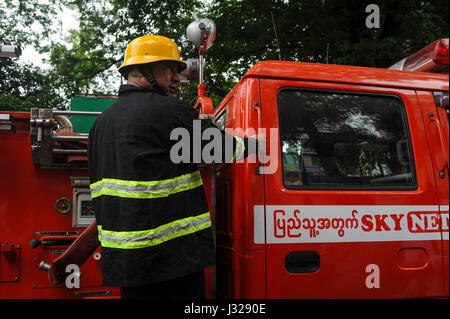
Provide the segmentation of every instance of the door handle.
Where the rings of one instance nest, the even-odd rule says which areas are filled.
[[[293,273],[312,273],[317,272],[320,268],[320,255],[315,251],[294,251],[287,254],[285,258],[285,267],[288,272]]]
[[[448,162],[447,153],[445,150],[444,138],[443,138],[441,130],[441,125],[439,120],[432,112],[428,113],[428,117],[431,122],[435,122],[437,125],[437,127],[439,138],[441,150],[442,151],[443,161],[442,165],[438,166],[439,174],[440,177],[443,178],[445,177],[445,171],[446,167],[448,170]]]
[[[259,103],[260,102],[254,102],[253,105],[253,107],[257,113],[257,121],[258,129],[262,128],[262,112],[261,107]]]
[[[32,238],[30,242],[30,247],[34,249],[40,246],[44,248],[48,248],[46,247],[53,248],[59,246],[68,246],[70,245],[76,240],[77,236],[48,236],[44,237],[40,238],[42,239]]]
[[[261,106],[259,102],[253,102],[253,108],[257,113],[257,134],[260,134],[260,131],[258,130],[262,129],[262,111]],[[257,161],[256,170],[256,174],[260,175],[263,174],[263,167],[259,160],[258,161],[258,156],[256,156],[258,163]],[[259,156],[262,156],[260,153]]]

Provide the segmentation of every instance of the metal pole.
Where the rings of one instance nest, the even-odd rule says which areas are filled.
[[[204,57],[201,53],[199,56],[199,84],[203,84],[204,80],[203,67],[204,61]]]
[[[53,141],[54,140],[63,141],[86,141],[88,140],[88,136],[52,136]]]
[[[53,153],[60,154],[87,154],[87,150],[83,150],[67,149],[53,149]]]
[[[97,116],[101,114],[103,112],[98,112],[80,111],[52,111],[53,115],[59,115],[78,116]]]

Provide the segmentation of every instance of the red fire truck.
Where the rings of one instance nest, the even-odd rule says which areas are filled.
[[[448,110],[449,106],[448,39],[441,39],[425,50],[432,60],[424,63],[434,68],[412,71],[278,61],[264,61],[253,66],[229,93],[214,112],[217,125],[236,134],[265,133],[267,137],[267,157],[252,155],[240,163],[215,165],[203,168],[202,175],[212,214],[217,246],[217,266],[207,270],[208,297],[235,298],[449,298],[449,249]],[[101,287],[101,248],[92,247],[93,252],[82,266],[79,288],[51,284],[44,269],[67,250],[93,220],[86,163],[86,135],[72,131],[71,116],[96,115],[88,112],[33,109],[29,112],[0,112],[0,134],[2,178],[0,184],[0,298],[120,298],[117,287]],[[212,113],[211,104],[200,85],[199,106],[203,113]],[[418,54],[400,65],[403,70],[416,63],[425,55]],[[442,74],[426,72],[437,68]]]

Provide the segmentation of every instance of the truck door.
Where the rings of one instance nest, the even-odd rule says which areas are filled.
[[[448,113],[449,105],[449,96],[448,92],[440,92],[418,91],[417,93],[426,130],[430,152],[433,160],[434,178],[436,182],[438,194],[440,221],[442,237],[444,276],[444,290],[448,296],[449,288],[449,183],[448,172],[449,161],[448,156],[449,148],[448,144],[449,136]]]
[[[443,296],[443,275],[441,234],[432,230],[440,209],[424,124],[415,91],[344,84],[266,79],[261,79],[262,124],[265,129],[278,128],[278,137],[267,133],[267,144],[278,142],[270,161],[278,161],[276,169],[264,175],[265,206],[254,206],[255,220],[255,243],[266,242],[266,293],[268,298],[382,298]]]

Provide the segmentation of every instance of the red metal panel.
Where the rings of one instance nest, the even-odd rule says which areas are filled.
[[[20,272],[21,250],[21,246],[17,244],[18,245],[11,243],[5,242],[0,244],[0,283],[5,282],[15,282],[19,281],[20,277]]]
[[[12,243],[21,249],[16,249],[15,260],[19,263],[10,268],[8,275],[2,272],[2,276],[13,277],[18,268],[19,281],[0,282],[0,298],[120,298],[119,288],[101,287],[101,280],[100,261],[91,257],[80,269],[81,273],[80,288],[66,288],[64,284],[54,287],[50,285],[46,272],[38,270],[39,263],[43,260],[50,262],[58,256],[68,245],[40,246],[33,249],[29,244],[33,238],[42,239],[46,236],[37,236],[35,232],[82,232],[85,228],[72,228],[72,211],[64,215],[57,213],[54,206],[57,199],[64,197],[72,200],[73,190],[70,179],[71,176],[87,176],[87,170],[49,169],[43,169],[33,165],[31,158],[31,150],[29,130],[29,113],[13,113],[17,130],[15,133],[8,131],[0,131],[0,147],[2,151],[0,158],[0,166],[2,170],[2,180],[0,184],[0,240],[3,252],[7,253],[5,243]],[[6,263],[2,256],[0,263],[0,269],[5,269]],[[45,238],[50,239],[55,236],[49,235]],[[61,236],[68,239],[73,236]],[[97,252],[102,253],[99,248]]]
[[[263,244],[253,244],[253,206],[264,204],[264,197],[263,176],[255,174],[256,164],[256,155],[251,155],[241,163],[222,165],[218,168],[216,180],[217,192],[217,241],[218,263],[217,273],[218,289],[218,297],[233,298],[265,298],[265,256]],[[227,107],[226,129],[232,129],[231,134],[248,137],[257,133],[258,114],[253,108],[253,102],[259,102],[259,79],[247,79],[234,88],[232,92],[225,98],[223,103],[216,112],[217,116]]]
[[[449,91],[448,75],[393,70],[385,69],[325,64],[276,61],[264,61],[254,65],[243,78],[251,77],[277,78],[282,79],[318,81],[348,84],[355,84],[386,87],[391,87],[415,89],[424,89]]]
[[[442,246],[443,256],[444,290],[447,297],[449,294],[449,166],[448,162],[449,146],[449,131],[448,118],[445,109],[441,107],[436,107],[433,93],[428,91],[418,91],[417,95],[419,102],[423,120],[426,130],[425,134],[428,138],[428,146],[431,151],[433,162],[433,175],[435,179],[441,216]]]
[[[431,297],[444,296],[443,285],[442,249],[440,240],[388,241],[380,237],[378,242],[339,241],[335,242],[317,242],[305,240],[301,243],[267,243],[266,255],[267,269],[267,297],[272,298],[376,298]],[[283,187],[281,164],[275,174],[265,175],[266,239],[273,230],[268,228],[273,218],[273,207],[295,206],[310,207],[323,205],[337,209],[341,206],[356,207],[372,206],[376,209],[391,206],[401,207],[429,205],[436,208],[438,203],[432,165],[425,130],[414,90],[395,89],[356,85],[300,81],[291,81],[262,79],[261,90],[264,128],[278,127],[277,99],[276,94],[280,87],[296,87],[398,95],[405,104],[410,129],[418,184],[418,189],[414,191],[358,191],[314,190],[288,190]],[[285,258],[291,251],[314,251],[320,255],[320,268],[317,272],[292,274],[286,271]],[[401,269],[398,264],[398,252],[405,248],[420,248],[425,250],[428,260],[427,267],[420,269]],[[369,265],[379,265],[381,284],[380,289],[369,289],[365,284],[368,274],[366,270]],[[377,218],[379,223],[378,228],[384,227],[380,214]],[[281,163],[281,156],[278,150],[278,162]],[[270,136],[266,142],[270,145]],[[374,231],[374,224],[374,219],[371,224]]]

